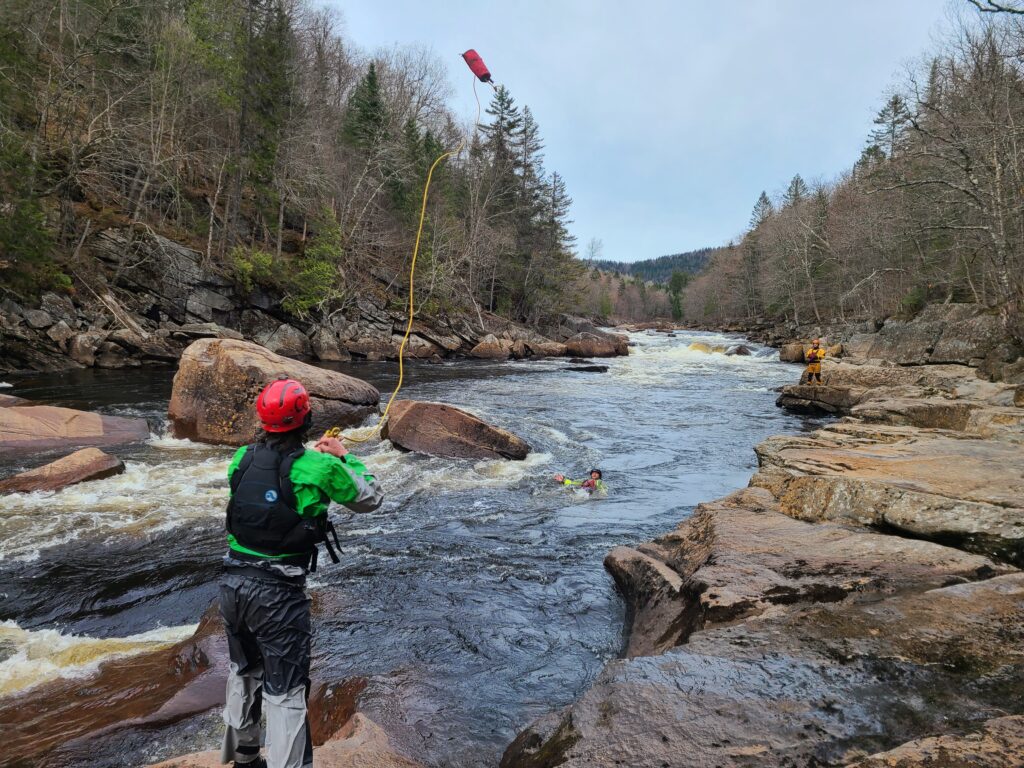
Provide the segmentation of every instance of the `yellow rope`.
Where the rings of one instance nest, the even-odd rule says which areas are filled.
[[[467,141],[465,135],[458,146],[453,150],[444,152],[435,159],[429,169],[424,187],[417,231],[410,265],[409,282],[408,320],[398,353],[399,374],[397,383],[376,426],[366,435],[359,437],[343,435],[340,427],[333,427],[324,434],[328,437],[340,437],[344,440],[353,443],[365,443],[380,433],[388,417],[390,409],[404,382],[404,352],[410,337],[415,318],[414,293],[415,268],[423,232],[429,191],[435,169],[447,158],[458,154],[466,147]],[[473,79],[473,89],[477,107],[476,126],[480,118],[480,102],[476,92],[476,78]]]

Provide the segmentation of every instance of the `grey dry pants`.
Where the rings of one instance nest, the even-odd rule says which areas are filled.
[[[267,768],[310,768],[313,763],[306,703],[309,687],[311,639],[310,601],[302,586],[278,580],[236,574],[227,571],[221,581],[220,606],[228,641],[230,662],[224,711],[225,731],[221,760],[241,765],[257,758],[260,751],[260,721],[263,710],[267,717]]]

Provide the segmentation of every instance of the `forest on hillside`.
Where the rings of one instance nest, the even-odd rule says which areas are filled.
[[[630,262],[623,262],[599,259],[591,261],[589,265],[606,272],[635,276],[656,284],[667,285],[676,271],[690,275],[698,273],[705,268],[716,248],[702,248],[696,250]]]
[[[431,162],[446,149],[464,148],[439,167],[432,187],[416,281],[421,311],[488,310],[532,324],[567,308],[583,269],[566,226],[570,199],[560,174],[545,167],[540,129],[528,106],[518,106],[509,91],[478,85],[484,106],[479,125],[464,125],[448,104],[452,89],[446,62],[426,48],[404,46],[367,55],[341,33],[339,17],[309,0],[4,0],[0,7],[0,294],[24,302],[44,289],[74,290],[71,275],[88,253],[88,236],[107,227],[123,227],[141,235],[156,232],[202,252],[205,268],[231,277],[244,287],[260,285],[278,292],[287,311],[313,317],[343,308],[364,290],[383,291],[399,304],[403,299],[424,180]],[[129,247],[118,270],[132,270],[136,257]],[[472,79],[456,58],[452,70]]]
[[[780,195],[761,194],[754,207],[749,228],[742,240],[716,252],[707,268],[684,292],[684,311],[688,320],[707,323],[765,318],[803,323],[914,313],[930,302],[972,302],[1000,309],[1011,333],[1024,338],[1021,307],[1024,296],[1024,54],[1024,15],[1017,13],[976,13],[969,9],[924,61],[885,100],[858,161],[837,180],[809,183],[796,174]],[[978,3],[989,10],[1010,5]]]

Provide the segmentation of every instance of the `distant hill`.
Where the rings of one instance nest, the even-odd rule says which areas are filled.
[[[693,275],[699,272],[705,267],[716,248],[705,248],[696,250],[634,262],[620,262],[605,260],[594,260],[591,265],[604,271],[621,273],[641,277],[645,280],[660,284],[667,284],[673,272],[677,270]]]

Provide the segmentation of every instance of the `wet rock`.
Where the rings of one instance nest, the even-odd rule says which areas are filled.
[[[271,334],[255,338],[257,342],[271,351],[284,357],[301,358],[308,358],[312,356],[312,349],[308,337],[299,330],[288,324],[281,324]]]
[[[525,730],[506,751],[502,768],[649,766],[798,766],[843,764],[851,750],[874,753],[914,739],[1003,715],[1009,692],[1024,686],[1024,575],[1015,573],[987,580],[868,602],[782,607],[745,621],[695,632],[687,644],[657,655],[612,661],[577,703]]]
[[[85,446],[105,446],[144,441],[149,438],[150,432],[147,422],[143,419],[116,417],[52,406],[34,405],[20,405],[16,407],[0,408],[0,455]]]
[[[725,355],[730,356],[750,356],[752,353],[751,349],[745,345],[741,344],[728,346],[725,351]]]
[[[608,371],[609,367],[604,365],[574,365],[576,366],[566,367],[563,370],[574,372],[585,372],[604,373]]]
[[[827,385],[800,385],[786,385],[776,402],[777,406],[798,413],[813,415],[827,415],[846,414],[862,400],[867,390],[862,388]]]
[[[533,356],[540,357],[564,357],[567,353],[567,348],[565,344],[553,341],[526,341],[526,347]]]
[[[97,349],[108,334],[104,331],[90,331],[82,333],[78,333],[69,340],[68,355],[76,362],[86,367],[91,367],[95,364]]]
[[[180,348],[173,347],[162,337],[155,334],[149,334],[141,335],[129,329],[121,329],[110,333],[107,339],[125,350],[133,356],[151,361],[170,362],[176,361],[180,355]]]
[[[620,546],[612,550],[604,560],[626,600],[631,620],[627,656],[656,654],[685,642],[694,631],[764,613],[778,606],[824,602],[877,600],[879,595],[939,587],[961,580],[974,580],[1014,570],[983,557],[929,542],[858,531],[836,525],[810,524],[785,516],[773,496],[761,488],[748,488],[714,502],[699,505],[694,515],[674,531],[635,548]]]
[[[831,520],[883,528],[947,543],[1024,565],[1024,452],[1014,441],[984,440],[957,432],[923,430],[911,427],[850,423],[832,425],[809,436],[770,438],[756,447],[760,467],[751,484],[768,489],[780,499],[781,511],[795,518],[814,521]]]
[[[24,314],[25,320],[28,326],[34,329],[39,330],[48,328],[54,324],[54,318],[46,312],[41,310],[27,310]]]
[[[411,334],[406,343],[403,353],[405,358],[428,359],[435,356],[439,356],[444,350],[432,342],[423,338],[416,334]],[[392,342],[395,349],[395,357],[397,358],[397,350],[401,347],[402,339],[402,334],[394,334],[392,338]]]
[[[1020,768],[1024,754],[1024,716],[1008,716],[987,721],[978,729],[967,733],[921,738],[882,753],[848,763],[847,768]]]
[[[102,341],[97,349],[94,364],[96,368],[114,369],[126,367],[138,367],[141,363],[133,357],[121,346],[111,341]]]
[[[313,430],[320,430],[335,426],[355,426],[377,410],[380,396],[378,390],[361,380],[277,355],[260,346],[249,342],[225,339],[201,339],[190,345],[183,354],[174,380],[168,414],[175,436],[215,444],[242,445],[252,441],[260,431],[254,407],[256,396],[267,383],[282,376],[295,378],[303,383],[310,395],[313,414]]]
[[[106,478],[124,472],[125,466],[121,460],[96,448],[84,448],[46,465],[0,481],[0,493],[44,491],[55,491],[78,483]]]
[[[28,400],[12,395],[5,394],[0,391],[0,408],[30,404]]]
[[[628,354],[628,339],[622,336],[610,334],[599,331],[590,331],[577,334],[566,341],[566,354],[575,357],[603,357],[622,356]]]
[[[521,339],[512,342],[512,346],[510,352],[512,358],[518,360],[525,359],[531,355],[531,351],[526,342]]]
[[[530,451],[529,445],[519,437],[505,430],[490,425],[465,411],[439,403],[399,400],[393,404],[381,435],[402,449],[437,456],[477,459],[524,459]]]
[[[487,334],[470,352],[471,356],[477,358],[503,360],[508,359],[512,352],[513,343],[506,339],[498,339],[492,334]]]
[[[328,740],[314,749],[314,765],[318,768],[420,768],[420,764],[398,753],[391,745],[384,731],[371,720],[360,713],[356,713]],[[150,768],[221,768],[220,751],[216,750],[188,755],[151,765]]]

